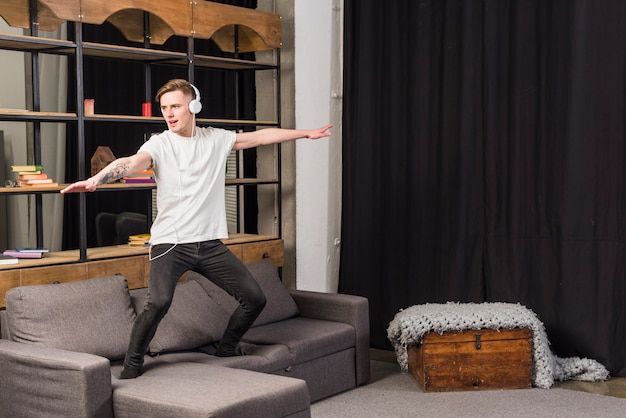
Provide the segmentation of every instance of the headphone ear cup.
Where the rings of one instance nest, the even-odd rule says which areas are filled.
[[[189,109],[191,113],[196,114],[200,112],[202,108],[202,105],[200,101],[195,99],[189,102]]]

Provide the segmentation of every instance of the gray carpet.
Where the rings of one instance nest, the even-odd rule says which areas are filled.
[[[408,374],[401,374],[399,365],[386,362],[372,361],[372,376],[369,384],[315,403],[311,407],[312,417],[471,417],[482,418],[491,417],[556,418],[587,417],[591,418],[626,417],[626,399],[618,398],[562,389],[538,389],[461,392],[423,393]]]

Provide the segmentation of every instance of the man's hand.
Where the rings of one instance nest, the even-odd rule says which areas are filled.
[[[76,182],[67,186],[67,187],[60,191],[61,194],[76,192],[91,192],[95,191],[99,183],[99,180],[93,177],[86,180]]]
[[[307,136],[307,138],[312,139],[317,139],[331,136],[331,132],[327,131],[333,127],[333,124],[329,124],[317,129],[310,130]]]

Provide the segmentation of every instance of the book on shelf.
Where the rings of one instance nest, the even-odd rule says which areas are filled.
[[[18,264],[18,259],[14,257],[6,255],[0,255],[0,265],[7,265],[14,264]]]
[[[47,184],[54,183],[53,179],[49,178],[33,179],[25,179],[23,180],[18,178],[18,184],[23,185],[30,185]]]
[[[47,248],[31,247],[23,247],[21,248],[16,248],[15,251],[26,253],[34,252],[41,253],[45,253],[49,252],[49,249]]]
[[[120,182],[129,184],[136,183],[155,183],[154,172],[151,168],[150,170],[144,170],[134,173],[126,175],[120,180]]]
[[[58,183],[53,181],[49,182],[41,183],[31,183],[19,182],[18,180],[18,186],[22,188],[38,188],[47,187],[52,188],[57,187],[60,185]]]
[[[39,172],[43,171],[43,166],[41,165],[12,165],[11,168],[13,172],[32,172],[39,171]]]
[[[150,170],[142,170],[135,173],[132,173],[125,176],[126,177],[153,177],[154,175],[154,170],[152,169],[148,169]]]
[[[19,184],[20,189],[21,188],[52,188],[59,187],[59,185],[56,181],[51,183],[37,184]]]
[[[131,246],[144,246],[149,245],[149,241],[151,236],[147,233],[143,234],[137,234],[129,236],[129,239],[128,244]]]
[[[132,178],[124,178],[120,179],[120,183],[131,184],[145,183],[149,184],[152,183],[156,183],[156,181],[152,178],[143,178],[136,177]]]
[[[21,181],[32,180],[37,180],[46,179],[48,178],[46,173],[42,173],[42,172],[39,173],[19,172],[17,177],[18,181],[23,180]]]
[[[42,258],[42,253],[40,252],[22,252],[14,250],[6,250],[3,252],[3,256],[9,256],[17,259],[21,258],[26,259],[37,259]]]

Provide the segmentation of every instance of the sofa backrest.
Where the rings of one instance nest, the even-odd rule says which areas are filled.
[[[149,347],[149,352],[153,354],[165,352],[189,350],[208,345],[221,339],[231,314],[240,305],[233,297],[200,274],[190,271],[183,281],[178,284],[172,303],[167,314],[161,322]],[[287,290],[282,284],[275,267],[268,259],[246,265],[267,298],[266,306],[253,325],[257,326],[286,319],[298,315],[298,308]],[[148,289],[138,289],[130,291],[137,311],[141,311]]]
[[[227,311],[208,294],[197,281],[181,281],[176,288],[172,303],[167,313],[158,326],[156,333],[149,346],[149,353],[154,354],[166,352],[190,350],[207,345],[215,341],[220,340],[227,325],[230,315]],[[140,312],[144,304],[149,289],[137,289],[130,292],[137,312]]]
[[[283,285],[276,268],[270,260],[266,259],[248,264],[246,266],[259,285],[261,289],[266,297],[267,302],[265,307],[253,325],[254,327],[287,319],[298,315],[298,309],[296,304],[286,288]],[[227,311],[231,314],[238,306],[238,302],[223,290],[199,274],[190,271],[186,279],[198,281],[209,295]]]
[[[48,347],[99,355],[114,360],[123,358],[126,351],[135,315],[125,278],[121,276],[111,276],[60,284],[25,286],[13,288],[6,293],[6,327],[11,339],[15,341]]]
[[[15,341],[100,355],[115,360],[123,358],[127,348],[134,319],[143,306],[148,289],[137,289],[129,292],[125,278],[119,275],[60,284],[16,287],[6,293],[7,302],[2,325],[2,334]],[[232,313],[239,303],[230,295],[201,275],[190,272],[184,281],[178,284],[171,307],[159,325],[157,332],[150,345],[149,352],[154,353],[195,349],[220,340]],[[253,326],[276,322],[298,315],[297,306],[288,291],[283,285],[273,264],[268,259],[246,265],[266,296],[267,304]]]
[[[11,339],[8,330],[8,328],[6,316],[6,310],[0,310],[0,338],[5,339]]]

